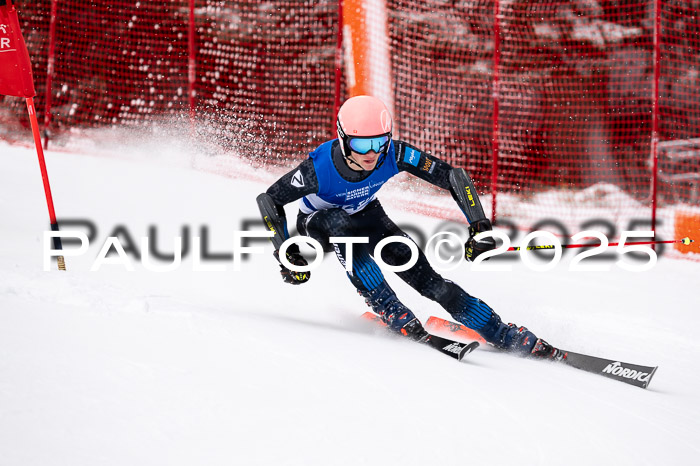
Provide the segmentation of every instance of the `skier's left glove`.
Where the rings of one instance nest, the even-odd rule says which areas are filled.
[[[469,238],[465,244],[465,258],[469,261],[473,261],[482,253],[495,249],[496,247],[495,239],[492,237],[482,239],[478,241],[474,240],[475,236],[482,232],[493,230],[490,220],[486,219],[482,219],[469,224]],[[489,258],[484,259],[488,260]]]
[[[273,254],[280,264],[280,274],[285,282],[296,285],[306,283],[310,278],[310,271],[302,272],[295,272],[287,268],[281,264],[279,256],[279,251],[275,250]],[[306,266],[309,264],[300,253],[297,244],[293,244],[286,250],[286,259],[292,264],[296,266]]]

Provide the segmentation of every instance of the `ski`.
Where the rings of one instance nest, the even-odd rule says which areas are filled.
[[[461,338],[472,341],[476,341],[486,345],[486,341],[476,331],[465,326],[454,322],[437,317],[432,316],[426,321],[425,328],[428,331],[434,332],[445,331],[450,332]]]
[[[479,342],[475,342],[465,343],[456,341],[446,338],[431,334],[430,333],[425,343],[425,344],[458,361],[462,361],[462,358],[480,346]],[[368,311],[363,314],[362,317],[367,320],[371,321],[383,327],[387,327],[378,315]]]
[[[574,368],[593,373],[642,388],[646,389],[659,366],[647,366],[634,364],[582,354],[566,350],[562,350],[565,356],[558,362]],[[446,331],[468,340],[475,340],[481,342],[485,342],[483,338],[474,331],[461,324],[452,322],[432,315],[426,323],[425,330],[436,331]]]
[[[571,367],[597,374],[622,382],[643,388],[647,387],[659,366],[645,366],[576,353],[571,351],[565,351],[565,355],[561,362]]]
[[[480,346],[479,342],[463,343],[448,339],[431,334],[430,333],[425,343],[429,346],[459,361],[461,361],[463,357],[470,353]]]

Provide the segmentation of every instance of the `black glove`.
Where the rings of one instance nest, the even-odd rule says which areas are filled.
[[[285,282],[296,285],[306,283],[310,278],[310,272],[295,272],[290,270],[280,263],[280,274]],[[304,257],[300,253],[297,244],[293,244],[286,250],[286,259],[292,264],[296,266],[307,266],[308,264]],[[275,250],[273,254],[276,259],[280,262],[279,251]]]
[[[470,237],[465,244],[465,258],[469,261],[473,261],[481,254],[485,252],[496,248],[496,243],[493,237],[486,238],[479,241],[475,241],[474,238],[479,233],[492,230],[492,226],[490,220],[486,219],[482,219],[474,222],[469,225],[469,233]],[[489,258],[484,259],[488,260]]]

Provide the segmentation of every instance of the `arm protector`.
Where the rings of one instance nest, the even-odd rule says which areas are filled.
[[[274,233],[274,235],[271,240],[276,250],[279,250],[283,242],[290,237],[287,228],[286,216],[284,212],[283,207],[276,204],[271,196],[265,192],[257,196],[256,200],[265,224],[266,228]]]
[[[469,176],[463,168],[452,168],[449,178],[452,195],[465,215],[470,224],[486,218],[475,187],[473,182]]]

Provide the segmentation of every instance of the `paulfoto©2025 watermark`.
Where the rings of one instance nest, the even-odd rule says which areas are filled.
[[[268,252],[264,246],[249,246],[254,242],[265,244],[274,233],[267,231],[237,230],[230,237],[228,250],[212,253],[209,249],[209,229],[205,226],[200,227],[198,236],[191,235],[189,227],[182,229],[183,235],[172,237],[172,253],[164,253],[156,249],[157,228],[151,225],[148,235],[139,237],[138,243],[125,226],[119,225],[103,242],[90,267],[89,271],[98,271],[105,265],[118,265],[131,272],[138,263],[147,271],[160,272],[174,271],[184,267],[183,258],[191,256],[191,270],[197,272],[211,272],[242,271],[247,258]],[[419,237],[417,241],[429,257],[436,270],[444,272],[467,266],[474,271],[492,271],[505,272],[513,270],[512,259],[519,259],[532,271],[547,271],[559,266],[565,250],[559,237],[548,231],[538,230],[529,232],[519,243],[519,250],[513,252],[510,235],[499,229],[479,234],[475,239],[494,237],[498,245],[495,249],[482,254],[472,262],[467,262],[464,256],[464,237],[454,232],[455,228],[438,231],[428,237],[416,226],[401,227]],[[628,271],[641,272],[653,268],[663,250],[657,251],[647,244],[633,244],[639,239],[647,240],[654,237],[653,231],[623,231],[615,248],[609,247],[608,237],[604,232],[592,229],[583,231],[569,237],[572,242],[589,240],[588,247],[576,253],[567,266],[568,270],[601,272],[610,271],[614,266]],[[59,256],[74,257],[87,255],[91,243],[95,245],[96,225],[86,220],[75,221],[71,224],[87,228],[87,234],[81,230],[45,231],[43,239],[43,269],[49,271],[52,258]],[[370,252],[380,267],[396,272],[408,271],[418,260],[419,244],[404,236],[392,236],[382,240]],[[325,255],[322,245],[314,239],[306,236],[291,236],[281,247],[279,256],[282,265],[296,272],[311,271],[320,266]],[[382,249],[389,243],[402,243],[411,250],[410,259],[403,265],[391,265],[384,262],[381,256]],[[353,263],[353,245],[370,243],[366,236],[332,237],[329,243],[348,244],[344,267],[351,272]],[[293,265],[286,260],[285,252],[292,243],[305,247],[308,265],[303,267]],[[53,240],[59,236],[68,247],[56,250]],[[463,231],[463,226],[457,225],[457,231]],[[527,247],[536,244],[537,249]]]

